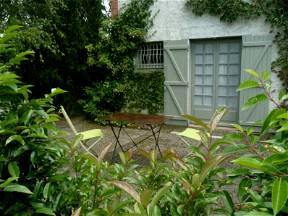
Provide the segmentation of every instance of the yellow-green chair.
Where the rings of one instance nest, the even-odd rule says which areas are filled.
[[[102,130],[100,129],[93,129],[85,131],[79,132],[78,133],[70,118],[65,110],[63,106],[60,106],[61,110],[60,110],[68,124],[75,136],[80,135],[81,135],[81,139],[80,144],[83,149],[89,154],[95,157],[97,157],[97,155],[94,155],[91,151],[92,148],[102,139],[103,135]],[[90,139],[96,139],[93,143],[88,146],[88,141],[92,140]]]
[[[201,136],[199,134],[200,130],[199,130],[192,128],[186,128],[184,131],[180,132],[170,132],[172,133],[180,136],[182,141],[186,144],[189,145],[191,144],[186,140],[181,137],[184,137],[189,138],[198,142],[201,141]],[[212,138],[215,139],[221,138],[221,136],[214,136],[213,134]]]

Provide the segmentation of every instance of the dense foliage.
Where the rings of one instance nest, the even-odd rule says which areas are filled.
[[[163,152],[163,157],[159,159],[155,151],[148,152],[138,148],[137,157],[146,157],[148,164],[137,164],[131,151],[119,154],[121,162],[112,164],[103,160],[110,150],[111,144],[107,146],[94,157],[79,151],[81,136],[76,136],[71,143],[64,139],[64,135],[54,124],[59,118],[53,105],[53,97],[65,91],[56,88],[42,98],[31,99],[31,86],[24,85],[13,71],[19,67],[21,61],[29,61],[28,57],[36,54],[31,51],[20,52],[14,45],[18,34],[19,26],[12,26],[0,35],[0,201],[0,215],[72,215],[108,215],[154,216],[163,215],[184,216],[205,215],[267,216],[288,214],[288,165],[288,111],[287,104],[288,96],[286,92],[280,92],[278,99],[273,98],[269,72],[259,73],[253,70],[245,70],[254,78],[240,84],[238,91],[256,88],[262,88],[264,92],[249,99],[243,107],[248,108],[268,99],[275,107],[263,121],[259,131],[252,128],[244,128],[239,125],[233,125],[238,132],[227,134],[221,139],[213,139],[218,124],[227,111],[224,107],[217,110],[208,124],[194,116],[186,115],[182,116],[198,125],[198,133],[194,134],[188,147],[189,151],[186,156],[179,156],[176,151],[169,149]],[[90,45],[91,64],[102,64],[115,73],[108,76],[105,86],[110,84],[114,75],[116,84],[122,88],[125,81],[134,82],[122,77],[118,79],[116,75],[124,75],[126,71],[115,65],[112,50],[103,55],[101,61],[95,61],[96,57],[93,52],[97,47]],[[163,73],[135,74],[130,73],[147,84],[149,75],[163,81]],[[118,98],[126,92],[120,92],[120,96],[110,92],[108,85],[106,96],[100,97],[99,101],[104,101],[104,97],[113,97],[112,104],[117,106]],[[130,58],[124,56],[126,47],[115,52],[123,52],[123,67],[130,66]],[[125,90],[129,87],[132,92],[138,91],[135,85],[126,85]],[[149,105],[157,110],[159,105]],[[130,107],[138,106],[132,103]],[[152,80],[150,85],[155,85]],[[144,36],[139,34],[140,39]]]
[[[86,96],[80,103],[83,104],[84,111],[94,118],[105,114],[109,112],[119,111],[128,104],[146,104],[144,109],[148,106],[148,110],[152,112],[160,112],[162,107],[163,101],[161,86],[163,86],[163,79],[157,79],[158,75],[150,76],[153,80],[150,82],[157,83],[153,89],[160,91],[155,94],[155,97],[150,97],[150,102],[146,103],[144,96],[151,86],[146,86],[146,89],[142,88],[142,82],[139,78],[140,75],[135,74],[135,67],[134,58],[137,50],[145,41],[149,27],[152,25],[152,17],[150,7],[154,2],[154,0],[132,0],[126,7],[120,15],[114,19],[104,21],[100,31],[101,35],[100,43],[94,44],[90,44],[87,48],[90,54],[88,60],[89,64],[98,66],[104,68],[102,72],[102,76],[90,86],[85,88]],[[138,95],[135,96],[135,87]],[[159,102],[161,104],[155,106]]]
[[[257,0],[255,1],[229,0],[187,0],[187,6],[191,8],[193,13],[200,16],[204,14],[210,14],[215,16],[219,16],[221,21],[228,22],[234,22],[240,19],[247,19],[254,18],[258,16],[264,16],[266,20],[271,26],[275,33],[275,41],[278,47],[278,51],[279,55],[278,59],[274,62],[273,66],[273,70],[277,72],[280,78],[283,82],[285,88],[288,89],[288,53],[287,49],[288,45],[288,6],[286,0],[268,1]]]
[[[94,43],[99,41],[99,29],[104,16],[102,12],[103,8],[101,0],[60,0],[38,1],[28,0],[22,1],[6,0],[0,2],[0,18],[2,31],[8,26],[17,24],[23,27],[17,39],[18,43],[18,49],[24,51],[29,49],[35,52],[33,56],[21,64],[21,69],[16,72],[23,77],[24,81],[34,85],[36,90],[33,91],[33,95],[38,97],[48,91],[54,86],[58,86],[69,91],[63,99],[69,101],[68,97],[79,98],[84,87],[89,84],[91,80],[98,76],[99,71],[97,68],[87,64],[87,59],[88,55],[85,46],[90,43]]]
[[[112,215],[133,215],[146,216],[171,215],[175,216],[214,215],[283,215],[287,214],[288,183],[287,176],[288,113],[285,105],[288,95],[281,91],[278,102],[271,96],[270,74],[246,70],[255,80],[247,80],[239,86],[239,91],[255,88],[263,88],[262,96],[248,101],[244,106],[247,108],[263,101],[263,97],[272,101],[276,106],[263,122],[260,132],[256,133],[252,128],[245,129],[238,125],[233,126],[240,132],[225,135],[222,139],[214,139],[213,136],[221,119],[226,113],[225,109],[218,109],[208,124],[190,115],[182,116],[200,126],[193,137],[194,141],[189,144],[189,153],[181,158],[174,150],[166,150],[162,158],[158,158],[155,151],[138,150],[139,155],[147,159],[149,163],[141,166],[133,162],[133,152],[120,153],[120,163],[111,164],[103,161],[112,144],[106,146],[96,158],[78,151],[81,136],[76,136],[71,143],[66,141],[55,126],[58,116],[53,113],[52,97],[64,91],[54,88],[51,93],[40,99],[29,99],[29,86],[22,85],[18,78],[11,70],[29,54],[34,54],[30,52],[17,54],[8,61],[2,61],[0,67],[1,111],[0,132],[0,211],[1,215],[70,215],[72,211],[77,215]],[[10,42],[15,35],[15,26],[5,32],[0,41],[1,47],[0,54],[14,50]],[[236,194],[230,193],[236,189]]]
[[[155,0],[132,0],[123,10],[119,17],[113,19],[105,16],[101,0],[80,0],[18,1],[7,0],[0,3],[0,10],[1,30],[12,24],[22,25],[21,33],[17,39],[18,49],[23,51],[30,49],[34,51],[34,55],[27,61],[21,63],[21,67],[17,70],[17,74],[23,78],[24,82],[32,84],[33,97],[38,97],[42,95],[53,87],[58,86],[68,91],[66,95],[57,97],[58,102],[64,103],[69,108],[77,108],[77,99],[89,116],[93,116],[119,110],[125,106],[131,98],[133,85],[137,85],[137,77],[134,73],[134,56],[136,51],[145,40],[149,28],[152,24],[152,16],[149,8]],[[159,96],[151,103],[156,104],[163,97]],[[155,110],[155,106],[153,105],[149,108],[158,113],[161,109]],[[98,102],[90,97],[96,95]]]
[[[154,114],[163,111],[164,105],[164,73],[161,71],[148,71],[146,72],[142,71],[138,73],[136,72],[131,74],[124,84],[120,83],[115,80],[101,82],[99,83],[95,83],[94,86],[85,88],[86,100],[80,100],[80,104],[82,104],[84,110],[90,118],[97,120],[100,124],[100,122],[104,123],[103,120],[101,122],[101,116],[109,113],[121,110],[129,112],[133,112],[137,113],[141,112],[145,112]]]
[[[17,53],[8,61],[2,61],[0,65],[0,141],[1,148],[0,153],[0,215],[25,215],[44,214],[51,215],[63,204],[59,190],[55,189],[60,185],[53,178],[57,176],[59,168],[63,166],[62,159],[67,149],[67,142],[59,135],[60,131],[56,127],[54,123],[58,119],[57,115],[53,114],[54,108],[52,104],[52,97],[64,91],[55,88],[51,94],[47,94],[44,98],[34,99],[30,99],[30,86],[21,84],[18,76],[10,71],[21,63],[20,61],[25,60],[27,55],[34,52],[29,51],[21,53]],[[12,26],[0,37],[0,56],[7,54],[10,50],[14,51],[12,41],[17,34],[17,26]]]

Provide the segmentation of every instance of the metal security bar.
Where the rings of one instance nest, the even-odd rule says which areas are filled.
[[[137,53],[136,58],[136,67],[140,69],[156,69],[163,68],[163,42],[150,42],[152,43],[147,43],[140,48]]]

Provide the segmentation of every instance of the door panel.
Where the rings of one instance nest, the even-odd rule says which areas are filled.
[[[240,55],[241,49],[240,40],[235,39],[233,40],[223,40],[217,40],[195,41],[191,43],[192,53],[192,113],[198,117],[205,120],[210,120],[210,119],[217,107],[228,107],[229,113],[224,118],[225,121],[232,122],[236,122],[238,119],[238,95],[236,91],[240,80],[240,61],[241,63]]]
[[[244,71],[246,69],[252,69],[256,70],[260,72],[267,71],[271,71],[272,51],[272,47],[273,35],[248,35],[242,37],[242,60],[241,71]],[[251,89],[240,92],[240,103],[239,120],[242,125],[250,125],[260,120],[263,120],[268,113],[269,109],[269,105],[268,102],[261,103],[247,110],[241,110],[242,105],[251,97],[264,92],[262,89],[254,88],[256,89]],[[241,82],[242,82],[248,79],[254,79],[250,75],[246,73],[241,73]]]
[[[165,80],[164,87],[165,85],[164,102],[164,114],[170,116],[179,121],[179,120],[183,121],[182,114],[187,114],[187,106],[188,84],[187,78],[188,76],[188,40],[182,40],[178,41],[164,41],[164,66]],[[174,120],[173,123],[177,123]]]

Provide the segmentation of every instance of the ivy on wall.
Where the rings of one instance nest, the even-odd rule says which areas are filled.
[[[285,88],[288,89],[288,7],[287,0],[252,0],[248,1],[238,0],[187,0],[186,5],[191,9],[194,14],[200,16],[204,14],[209,14],[215,16],[219,16],[221,21],[231,23],[236,21],[240,19],[252,19],[259,16],[264,16],[267,22],[271,25],[271,30],[275,31],[275,42],[278,47],[278,58],[272,65],[272,70],[277,73],[279,77],[282,81]]]
[[[130,89],[129,94],[128,103],[125,108],[130,112],[146,112],[150,114],[155,114],[163,111],[164,107],[164,80],[165,80],[163,71],[158,71],[160,70],[155,71],[149,70],[151,71],[143,71],[134,73],[133,77],[130,82]]]
[[[162,112],[162,96],[156,97],[155,95],[160,95],[163,90],[160,86],[163,86],[162,80],[152,76],[150,81],[143,75],[135,74],[135,63],[134,59],[137,51],[145,41],[149,29],[153,23],[153,15],[150,9],[155,0],[132,0],[126,6],[118,17],[111,19],[106,19],[102,24],[100,30],[100,40],[95,44],[90,44],[87,46],[88,52],[88,64],[96,66],[102,69],[100,76],[85,88],[85,93],[83,99],[79,101],[82,106],[83,110],[90,117],[97,121],[101,120],[101,116],[105,115],[111,112],[116,112],[127,108],[135,110],[139,110],[139,108],[146,109],[151,113]],[[150,82],[160,88],[159,92],[154,88]],[[148,97],[149,91],[154,91],[154,96]],[[146,79],[146,86],[142,81]]]

